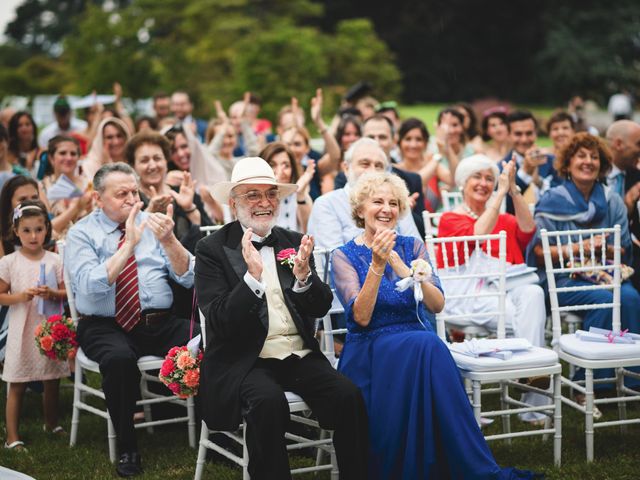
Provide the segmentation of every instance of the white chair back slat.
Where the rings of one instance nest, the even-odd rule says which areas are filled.
[[[442,199],[443,211],[450,211],[457,207],[458,205],[462,204],[462,192],[458,191],[448,191],[444,190],[440,193],[442,193]]]
[[[437,238],[427,235],[426,240],[427,250],[435,267],[437,262],[436,251],[436,244],[441,252],[444,267],[436,270],[444,281],[451,280],[483,279],[495,281],[497,276],[497,290],[486,289],[481,292],[456,292],[449,294],[445,291],[445,297],[451,299],[468,298],[471,293],[476,297],[498,297],[498,309],[483,312],[450,314],[444,313],[436,315],[437,334],[443,339],[445,339],[446,322],[482,317],[498,317],[497,332],[498,338],[505,338],[506,334],[505,320],[506,312],[506,232],[502,231],[497,234]],[[468,243],[474,244],[474,250],[480,250],[485,242],[489,251],[489,245],[496,240],[498,241],[498,272],[467,273],[465,267],[468,263],[472,252]],[[457,244],[462,243],[464,263],[460,263]],[[454,264],[450,265],[448,250],[450,244]]]
[[[422,213],[425,230],[425,236],[430,235],[436,238],[440,219],[444,212],[435,212],[435,213],[424,210]]]
[[[440,193],[442,194],[442,208],[443,212],[451,211],[463,203],[462,191],[448,191],[444,190]],[[506,196],[501,203],[499,209],[500,213],[506,213]],[[529,207],[532,212],[535,207],[535,204],[529,204]],[[496,195],[496,191],[492,195]]]
[[[621,328],[620,308],[621,264],[621,232],[619,224],[611,228],[588,229],[550,232],[545,229],[541,229],[541,238],[550,299],[552,319],[553,346],[557,349],[561,331],[560,312],[581,311],[606,308],[612,308],[612,329],[618,332]],[[556,277],[570,275],[574,273],[605,271],[613,271],[613,283],[609,285],[602,285],[598,284],[566,287],[557,287]],[[613,298],[611,303],[602,303],[559,306],[558,293],[596,290],[612,290]],[[608,237],[613,239],[613,265],[606,265],[606,247],[602,249],[599,255],[596,249],[596,238],[606,246]],[[557,263],[553,263],[552,246],[557,251]],[[585,252],[585,241],[589,247],[589,252]],[[576,267],[576,260],[580,262],[580,266]],[[551,239],[555,240],[555,244],[551,244]]]
[[[73,322],[77,325],[79,320],[79,316],[77,310],[76,310],[74,294],[73,294],[70,274],[64,262],[64,257],[65,243],[62,239],[57,242],[57,247],[58,253],[62,260],[63,272],[63,279],[67,296],[67,301]]]
[[[330,266],[330,262],[331,250],[315,247],[313,251],[313,254],[316,272],[319,278],[325,283],[329,283]]]

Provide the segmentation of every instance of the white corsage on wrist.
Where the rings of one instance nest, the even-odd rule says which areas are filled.
[[[431,265],[425,259],[417,259],[412,261],[410,266],[411,270],[411,275],[396,282],[396,291],[402,292],[413,286],[414,294],[414,298],[416,302],[416,312],[419,322],[424,326],[419,316],[418,311],[419,304],[424,298],[421,284],[431,280],[433,271]]]

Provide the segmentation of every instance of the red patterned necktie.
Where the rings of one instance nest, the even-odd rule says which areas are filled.
[[[123,269],[118,276],[116,282],[116,321],[127,333],[139,322],[141,309],[140,307],[137,265],[134,253],[128,259]],[[122,248],[125,238],[125,225],[121,223],[118,227],[121,233],[118,245],[118,249]]]

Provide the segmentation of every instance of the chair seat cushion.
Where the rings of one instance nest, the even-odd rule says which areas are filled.
[[[612,360],[619,359],[640,358],[640,341],[633,344],[617,344],[590,342],[581,340],[573,334],[565,334],[560,337],[559,343],[561,350],[576,357],[591,360]]]
[[[515,351],[510,359],[504,360],[499,358],[486,356],[474,357],[450,351],[457,366],[462,370],[482,372],[505,370],[511,370],[542,367],[554,365],[559,361],[556,353],[550,349],[538,347],[531,347],[530,349],[522,351]]]

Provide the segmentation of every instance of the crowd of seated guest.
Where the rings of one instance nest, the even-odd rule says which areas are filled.
[[[106,293],[137,248],[148,248],[149,258],[138,262],[139,272],[154,279],[138,291],[138,315],[150,322],[159,315],[173,320],[191,317],[195,247],[204,234],[200,228],[237,221],[236,210],[214,194],[219,185],[232,180],[234,169],[242,159],[258,156],[267,162],[277,183],[296,186],[285,196],[279,197],[274,226],[312,236],[315,247],[338,251],[340,269],[357,262],[358,248],[371,246],[380,217],[373,213],[359,222],[352,212],[354,190],[363,176],[382,173],[403,206],[391,222],[400,243],[415,245],[405,263],[420,255],[425,232],[422,213],[443,211],[442,191],[460,191],[463,203],[441,215],[437,236],[450,237],[507,232],[507,262],[536,267],[543,281],[507,290],[507,323],[509,334],[528,339],[534,346],[549,346],[544,334],[547,311],[540,229],[563,230],[621,225],[623,261],[635,268],[636,274],[622,285],[622,326],[640,334],[640,223],[637,204],[640,197],[640,125],[628,119],[612,122],[604,138],[584,131],[571,112],[556,111],[545,124],[552,147],[543,148],[538,139],[540,120],[528,111],[494,107],[480,113],[464,102],[441,109],[433,127],[416,118],[402,118],[393,102],[378,103],[368,96],[360,104],[363,110],[342,109],[328,126],[324,121],[322,91],[317,89],[308,108],[312,125],[306,125],[304,109],[295,98],[281,109],[274,134],[269,121],[258,117],[260,100],[249,92],[226,111],[216,101],[216,118],[209,121],[193,117],[194,106],[186,91],[154,96],[154,115],[133,122],[120,103],[122,93],[118,85],[115,108],[91,107],[87,123],[75,118],[68,98],[60,96],[53,106],[56,121],[40,131],[28,111],[19,111],[11,117],[7,130],[0,124],[0,255],[7,256],[21,250],[13,213],[35,201],[50,222],[45,249],[55,250],[55,241],[64,240],[78,250],[67,262],[77,292],[89,299],[83,312],[87,317],[118,318],[116,292]],[[124,471],[138,471],[137,447],[128,422],[131,398],[108,405],[113,417],[128,419],[119,425],[119,450],[126,455]],[[350,289],[336,285],[349,314],[361,316],[362,298],[353,285],[364,288],[372,279],[355,267]],[[434,285],[444,293],[444,312],[477,311],[494,308],[482,301],[446,303],[446,281]],[[88,350],[101,361],[131,362],[132,352],[120,351],[116,361],[107,355],[108,347],[85,341]],[[600,309],[584,315],[583,325],[611,328],[611,312]],[[0,358],[3,354],[11,317],[6,300],[0,314]],[[575,305],[595,299],[565,292],[559,298],[561,305]],[[162,333],[162,343],[184,338],[181,327]],[[378,251],[375,265],[404,272]],[[324,151],[313,151],[311,130],[324,140]],[[346,315],[347,327],[356,332],[363,324]],[[434,260],[440,270],[449,267],[441,252]],[[344,352],[348,360],[342,368],[349,372],[352,347]],[[564,278],[560,285],[581,285],[579,280]],[[156,351],[141,339],[142,351]],[[610,258],[609,244],[598,246]],[[486,326],[495,330],[495,319],[487,319]],[[121,328],[118,321],[110,326],[112,334]],[[538,421],[536,415],[523,415],[523,420]],[[125,381],[112,374],[106,382]],[[536,404],[535,394],[528,395],[527,403]],[[85,236],[93,228],[100,238]],[[357,385],[360,379],[356,373],[350,375]],[[152,301],[160,295],[166,295],[160,303]],[[426,305],[433,314],[441,309]],[[342,282],[349,275],[339,272]],[[111,363],[106,371],[118,370]],[[109,342],[118,343],[118,333]]]

